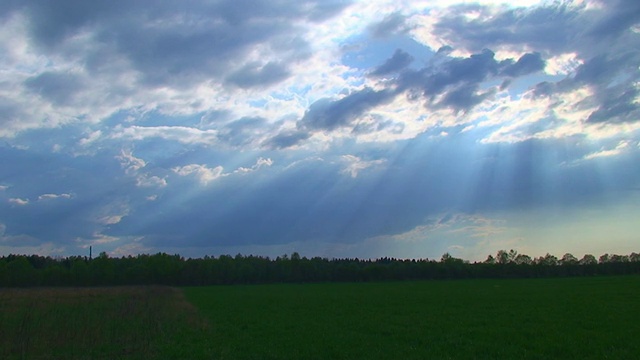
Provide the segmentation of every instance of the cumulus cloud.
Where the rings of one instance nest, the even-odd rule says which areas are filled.
[[[134,177],[136,180],[136,186],[141,187],[154,187],[158,188],[167,186],[166,177],[161,177],[156,175],[152,175],[148,172],[142,171],[147,167],[147,163],[144,160],[133,155],[132,150],[128,149],[122,149],[120,153],[116,158],[120,161],[121,167],[125,170],[125,174]]]
[[[563,53],[558,55],[553,56],[546,60],[545,72],[550,75],[566,75],[574,73],[577,68],[584,63],[578,56],[576,53]]]
[[[371,109],[392,100],[395,95],[394,91],[386,90],[377,91],[370,88],[365,88],[335,100],[325,98],[317,101],[312,104],[299,123],[300,128],[331,130],[352,124],[359,117]]]
[[[191,164],[172,168],[171,170],[178,175],[183,176],[196,176],[202,185],[207,185],[211,182],[223,177],[229,176],[233,174],[247,174],[258,170],[264,167],[269,167],[273,165],[273,161],[269,158],[261,158],[263,157],[257,159],[255,164],[250,167],[240,167],[230,172],[224,172],[224,168],[221,166],[217,166],[212,168],[202,164]]]
[[[274,130],[277,126],[269,123],[268,119],[260,116],[247,116],[222,124],[210,125],[217,126],[217,139],[220,144],[226,146],[233,148],[247,148],[254,147],[259,148],[265,140]]]
[[[248,64],[237,70],[225,79],[230,83],[242,88],[246,88],[258,86],[265,86],[277,83],[290,75],[288,70],[280,64],[274,62],[270,62],[265,64],[253,63]]]
[[[64,199],[71,199],[73,195],[65,193],[59,194],[54,194],[50,193],[48,194],[43,194],[38,197],[38,200],[45,200]]]
[[[374,167],[385,163],[386,159],[368,160],[363,160],[359,157],[352,155],[343,155],[342,159],[346,164],[341,173],[349,174],[352,178],[356,178],[361,171],[371,167]]]
[[[120,223],[122,219],[129,215],[131,211],[131,207],[129,202],[125,199],[116,199],[114,200],[110,199],[108,203],[96,209],[93,218],[94,221],[101,225],[112,225]]]
[[[640,102],[637,100],[640,99],[640,92],[637,86],[632,88],[616,86],[607,89],[608,91],[599,94],[600,99],[598,109],[590,114],[586,121],[590,123],[613,122],[636,122],[640,120]]]
[[[222,166],[217,166],[213,168],[210,168],[205,165],[199,164],[191,164],[187,165],[173,168],[172,171],[181,176],[187,176],[192,175],[196,176],[203,185],[206,185],[210,182],[219,178],[223,176],[223,170],[224,170]]]
[[[234,173],[250,173],[258,170],[263,167],[269,167],[273,165],[273,160],[269,158],[264,158],[260,157],[262,158],[258,158],[256,162],[253,166],[249,167],[239,167],[238,169],[234,170]]]
[[[415,250],[468,252],[495,235],[504,245],[516,237],[498,221],[483,223],[479,214],[495,220],[518,209],[570,209],[574,206],[598,206],[597,199],[615,199],[638,185],[637,140],[640,133],[638,5],[631,1],[526,1],[513,5],[489,1],[381,2],[319,1],[217,1],[163,2],[151,7],[137,1],[120,4],[104,1],[82,3],[64,0],[51,3],[27,0],[0,4],[0,157],[7,163],[0,167],[0,214],[5,238],[16,244],[27,239],[44,251],[47,238],[70,254],[93,242],[119,254],[167,248],[214,249],[286,248],[286,243],[334,244],[343,251],[393,244]],[[216,201],[233,206],[210,207]]]
[[[91,132],[87,137],[83,138],[78,143],[82,146],[87,146],[94,142],[99,140],[102,136],[103,135],[101,130],[98,130]]]
[[[490,48],[466,54],[453,51],[453,47],[443,46],[449,51],[439,51],[422,69],[407,68],[414,58],[402,49],[397,49],[391,57],[368,73],[372,79],[370,85],[336,98],[323,98],[312,103],[298,123],[297,131],[285,130],[268,140],[267,144],[274,148],[296,147],[319,132],[344,134],[344,128],[360,139],[375,139],[394,138],[397,126],[389,127],[382,124],[393,124],[393,111],[377,111],[396,103],[400,94],[413,101],[422,101],[424,108],[439,120],[419,126],[412,125],[412,121],[422,121],[427,115],[419,113],[394,124],[401,126],[402,137],[411,137],[440,124],[466,124],[475,122],[492,112],[494,116],[508,107],[519,109],[528,96],[547,97],[545,102],[530,105],[539,109],[537,117],[528,114],[525,121],[521,118],[511,118],[498,114],[497,119],[504,123],[513,122],[498,131],[507,136],[491,135],[492,140],[520,141],[534,137],[560,136],[568,132],[564,116],[571,116],[571,125],[579,124],[572,133],[602,131],[584,124],[604,122],[610,123],[635,122],[638,118],[637,85],[640,75],[634,67],[638,62],[639,52],[626,50],[617,55],[593,54],[593,45],[584,43],[572,46],[562,43],[557,50],[533,42],[520,50],[500,47],[510,43],[506,40],[496,45],[502,59]],[[524,19],[533,23],[544,14],[562,13],[561,22],[576,16],[593,23],[596,16],[591,10],[580,6],[569,6],[562,8],[550,5],[529,9],[514,9],[479,5],[474,7],[479,13],[478,18],[485,16],[493,20],[480,21],[445,16],[437,19],[439,25],[465,28],[474,26],[492,28],[496,15],[502,24],[513,22],[514,29],[524,25],[517,22]],[[505,102],[504,92],[510,91],[518,78],[536,76],[543,79],[546,74],[566,74],[565,79],[530,83],[533,92],[522,92],[520,99],[509,93],[511,98]],[[575,93],[584,93],[591,92],[572,108],[564,104]],[[520,126],[525,123],[539,123],[526,129]],[[559,39],[538,39],[538,41],[563,41]],[[585,37],[584,32],[576,32],[576,37]],[[385,81],[376,81],[377,76],[383,76]],[[494,118],[482,124],[496,123]],[[502,83],[499,87],[491,84]],[[453,41],[458,46],[464,44]]]
[[[140,170],[146,166],[146,162],[142,159],[138,158],[134,156],[131,150],[122,149],[120,155],[116,156],[117,159],[120,160],[121,165],[125,170],[126,174],[132,174],[136,173]]]
[[[145,174],[138,176],[136,180],[136,185],[140,187],[163,187],[167,186],[167,183],[166,178],[157,176],[149,176],[148,174]]]
[[[637,2],[626,0],[615,0],[607,3],[601,2],[603,4],[607,4],[606,10],[591,28],[589,32],[590,35],[606,39],[613,39],[637,25],[640,21],[640,6]]]
[[[113,138],[122,138],[136,140],[141,140],[149,138],[159,138],[189,144],[213,144],[217,143],[219,133],[215,130],[201,130],[196,128],[180,126],[131,126],[129,127],[117,127],[112,135]]]
[[[410,30],[411,26],[407,22],[407,17],[398,12],[395,12],[386,16],[380,21],[370,25],[369,30],[374,37],[385,37],[394,35],[400,33],[404,33]]]
[[[585,21],[594,22],[580,17],[592,15],[592,11],[585,15],[585,4],[571,4],[567,2],[557,2],[542,6],[509,8],[505,6],[466,4],[451,7],[438,14],[435,25],[431,29],[434,36],[454,47],[462,47],[468,51],[480,51],[482,47],[499,48],[514,50],[521,50],[527,47],[532,47],[546,51],[555,51],[578,45],[570,43],[575,39],[576,34],[583,34]],[[467,16],[472,12],[477,16]]]
[[[285,130],[274,136],[264,143],[269,147],[279,149],[292,147],[309,138],[311,135],[309,132],[300,130]]]
[[[493,89],[481,89],[480,84],[498,75],[501,69],[507,67],[507,72],[512,76],[521,76],[533,70],[530,60],[525,60],[526,65],[516,63],[507,65],[495,59],[495,54],[491,51],[486,49],[481,52],[467,57],[446,57],[442,62],[424,67],[418,70],[407,70],[400,73],[393,83],[396,92],[388,91],[394,94],[403,92],[413,99],[424,99],[428,108],[436,108],[444,107],[449,108],[456,112],[465,112],[469,111],[494,93]]]
[[[229,95],[223,89],[229,84],[245,89],[262,88],[284,81],[292,75],[292,68],[310,58],[311,45],[305,37],[315,26],[334,17],[350,5],[350,0],[320,1],[315,0],[274,3],[266,1],[253,1],[249,4],[226,0],[214,3],[195,1],[188,4],[157,4],[151,8],[139,2],[115,5],[105,1],[81,6],[72,1],[62,0],[54,6],[35,1],[27,1],[19,5],[13,2],[5,7],[0,33],[12,35],[8,39],[2,67],[21,69],[17,72],[4,73],[0,87],[0,110],[4,123],[0,136],[12,136],[28,129],[56,127],[75,122],[100,122],[123,111],[158,110],[166,114],[206,112],[220,98]]]
[[[15,9],[24,12],[31,20],[30,33],[39,44],[49,49],[73,45],[87,33],[98,41],[87,54],[92,66],[99,69],[105,67],[109,60],[119,57],[125,57],[143,77],[144,82],[156,84],[173,83],[177,80],[195,82],[202,75],[208,78],[223,74],[222,70],[249,54],[252,48],[259,45],[278,49],[281,54],[298,51],[300,41],[297,32],[301,30],[293,19],[312,21],[319,21],[337,13],[347,5],[347,1],[334,1],[329,4],[321,4],[317,0],[274,4],[263,0],[246,4],[233,1],[223,1],[214,3],[194,2],[187,4],[159,3],[152,9],[142,3],[132,2],[124,6],[105,3],[79,7],[65,1],[54,6],[29,3]],[[107,57],[107,51],[113,52]]]
[[[33,126],[56,126],[78,121],[101,121],[122,111],[147,113],[150,109],[169,116],[210,111],[215,104],[240,112],[241,118],[265,120],[232,129],[219,124],[205,130],[187,126],[142,126],[135,124],[121,124],[110,132],[95,129],[78,143],[85,146],[105,136],[115,139],[138,141],[154,137],[186,144],[219,144],[227,141],[232,146],[264,145],[277,149],[300,145],[317,131],[334,131],[354,125],[359,117],[392,101],[402,91],[410,98],[423,97],[430,112],[446,107],[456,113],[467,113],[496,94],[484,84],[497,76],[516,78],[544,70],[551,74],[568,74],[577,71],[574,83],[620,77],[622,71],[638,61],[632,47],[621,45],[637,43],[637,33],[631,31],[636,22],[623,1],[596,7],[586,3],[545,3],[529,7],[514,7],[481,3],[438,7],[427,13],[417,6],[402,12],[378,13],[362,31],[375,39],[410,36],[435,50],[447,48],[448,52],[439,51],[440,64],[429,63],[421,70],[408,72],[407,68],[415,59],[414,53],[399,47],[386,61],[367,72],[372,78],[398,76],[397,80],[384,84],[369,81],[364,88],[349,78],[348,69],[331,66],[321,72],[336,72],[331,78],[341,81],[348,95],[311,97],[297,131],[288,130],[264,132],[266,124],[286,115],[284,109],[305,103],[291,98],[274,119],[256,113],[275,115],[265,108],[258,110],[263,102],[276,103],[272,95],[254,97],[257,90],[281,83],[288,89],[278,94],[291,94],[294,85],[287,79],[323,81],[314,88],[330,85],[320,77],[310,78],[301,62],[317,65],[321,57],[313,55],[314,45],[310,39],[322,33],[314,23],[326,21],[346,11],[351,3],[344,1],[327,2],[306,1],[299,4],[256,2],[248,8],[261,10],[260,16],[233,2],[225,1],[214,4],[195,2],[188,5],[162,4],[152,11],[136,2],[120,8],[103,3],[74,9],[73,16],[63,15],[64,0],[58,8],[31,2],[19,7],[12,5],[7,7],[15,32],[24,35],[33,59],[46,58],[55,66],[42,67],[34,60],[29,75],[10,79],[5,84],[20,84],[21,96],[7,96],[0,108],[12,125],[3,129],[8,136]],[[619,119],[634,119],[633,103],[604,104],[592,121],[620,113]],[[608,60],[606,69],[626,68],[613,73],[596,75],[600,50],[606,46],[621,54],[617,63]],[[429,31],[439,37],[441,43],[434,43],[420,34]],[[626,79],[622,93],[628,92],[633,79]],[[358,8],[376,14],[377,5]],[[38,94],[31,104],[24,103],[29,94]],[[598,86],[599,97],[605,99],[605,87]],[[238,86],[243,92],[237,92],[226,85]],[[565,81],[564,92],[572,81]]]
[[[435,32],[457,46],[473,51],[480,44],[496,49],[519,51],[526,49],[534,49],[538,52],[523,54],[518,61],[506,67],[502,73],[511,76],[518,76],[544,69],[551,74],[575,74],[558,83],[554,88],[547,86],[547,94],[551,91],[565,92],[576,89],[588,83],[596,93],[593,102],[600,107],[587,121],[620,121],[618,119],[637,119],[637,109],[632,100],[637,95],[634,83],[638,81],[637,64],[640,60],[638,51],[630,50],[630,44],[640,44],[640,38],[629,29],[639,20],[634,11],[636,6],[624,1],[617,1],[605,6],[590,6],[586,3],[556,3],[530,8],[505,9],[491,12],[489,7],[479,7],[480,15],[477,19],[469,19],[452,11],[438,20]],[[614,96],[610,95],[612,82],[617,82]],[[549,57],[549,61],[544,61],[544,54]],[[610,25],[617,21],[616,26]]]
[[[545,68],[546,64],[542,58],[540,53],[526,53],[519,58],[516,62],[511,64],[504,68],[503,73],[509,76],[516,77],[525,75],[539,71],[543,70]]]
[[[621,140],[615,147],[611,149],[602,149],[599,151],[588,154],[584,156],[583,160],[590,160],[594,159],[599,158],[609,157],[618,155],[626,151],[630,148],[630,142],[625,140]]]
[[[62,106],[72,103],[73,97],[84,89],[85,85],[81,76],[73,73],[67,73],[45,72],[27,79],[24,83],[25,87],[31,91],[38,94],[44,98],[50,101],[55,105]]]
[[[13,204],[20,206],[24,206],[29,204],[29,200],[28,199],[16,198],[10,198],[8,201]]]
[[[376,76],[382,76],[397,72],[407,67],[415,59],[410,54],[400,49],[396,49],[392,57],[388,59],[385,63],[374,69],[371,73],[371,75]]]

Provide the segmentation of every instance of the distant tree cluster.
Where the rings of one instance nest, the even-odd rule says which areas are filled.
[[[524,278],[640,274],[640,254],[620,255],[604,254],[597,259],[592,255],[585,255],[581,260],[568,253],[559,258],[549,254],[536,258],[510,251],[501,250],[495,256],[491,255],[483,262],[468,262],[445,253],[440,260],[406,260],[390,258],[380,258],[376,260],[363,260],[356,258],[335,259],[302,257],[297,253],[280,256],[274,259],[259,256],[227,255],[191,259],[163,253],[113,258],[104,253],[93,259],[76,256],[61,258],[46,257],[35,255],[11,255],[0,257],[0,287],[46,286],[89,286],[157,284],[179,286],[226,284],[249,284],[287,282],[346,282],[441,279],[492,278]]]

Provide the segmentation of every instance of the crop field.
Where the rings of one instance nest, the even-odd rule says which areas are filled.
[[[0,359],[68,358],[245,359],[523,359],[633,359],[640,353],[640,276],[585,278],[364,283],[290,284],[194,287],[180,289],[161,287],[124,288],[0,290]]]
[[[190,288],[185,290],[188,299],[198,307],[211,324],[211,340],[217,358],[264,359],[391,359],[504,359],[508,358],[615,359],[637,358],[640,348],[640,277],[601,277],[529,280],[480,280],[379,283],[245,286]]]

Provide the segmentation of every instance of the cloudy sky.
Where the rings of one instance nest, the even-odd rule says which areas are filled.
[[[640,239],[640,2],[635,0],[511,1],[511,5],[495,1],[218,0],[214,1],[10,0],[0,4],[0,254],[82,255],[104,251],[114,256],[165,251],[191,257],[237,253],[275,256],[296,251],[304,256],[438,258],[445,252],[470,260],[481,260],[500,249],[514,249],[530,255],[638,252]]]

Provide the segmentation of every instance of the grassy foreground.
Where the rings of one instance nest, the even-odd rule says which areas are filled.
[[[185,300],[182,291],[167,287],[115,287],[111,288],[66,288],[0,289],[0,359],[162,359],[166,358],[187,359],[193,356],[202,358],[207,348],[206,338],[202,337],[206,330],[206,325],[197,315],[197,310]]]
[[[640,351],[640,276],[522,280],[488,280],[339,284],[306,284],[198,287],[179,289],[164,287],[141,287],[34,289],[0,289],[0,359],[634,359]]]
[[[211,325],[210,341],[213,346],[215,358],[226,359],[633,359],[640,353],[640,277],[614,277],[519,280],[480,280],[380,283],[242,286],[187,288],[185,292],[189,300],[198,307]]]

